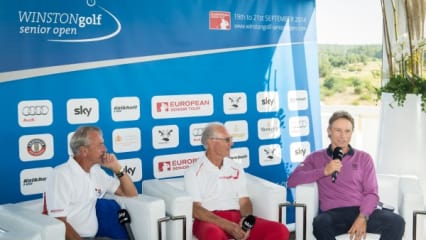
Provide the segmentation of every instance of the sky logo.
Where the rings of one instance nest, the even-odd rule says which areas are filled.
[[[279,109],[279,96],[278,92],[270,91],[272,92],[258,92],[256,95],[257,108],[258,112],[277,112]]]
[[[68,100],[67,105],[67,119],[70,124],[90,123],[94,123],[98,121],[99,119],[99,104],[97,99],[93,98],[88,98],[86,99],[72,99]]]

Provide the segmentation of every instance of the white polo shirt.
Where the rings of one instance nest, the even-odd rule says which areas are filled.
[[[114,178],[106,173],[99,165],[95,165],[90,169],[90,173],[85,172],[77,162],[71,158],[67,162],[56,167],[47,181],[46,201],[49,215],[55,217],[66,217],[71,226],[83,237],[93,237],[97,232],[98,226],[95,207],[97,199],[103,197],[107,192],[111,193],[115,193],[119,186],[119,180]]]
[[[192,197],[194,202],[201,202],[202,206],[210,211],[219,210],[240,210],[239,198],[248,196],[247,190],[245,173],[239,163],[227,158],[224,159],[222,168],[220,169],[210,162],[205,155],[200,160],[195,163],[186,171],[184,176],[185,182],[185,189]]]

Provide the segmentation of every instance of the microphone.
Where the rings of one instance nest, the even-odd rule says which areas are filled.
[[[124,225],[125,228],[129,238],[129,240],[135,240],[133,233],[131,229],[130,224],[131,221],[130,216],[127,210],[125,209],[120,209],[118,212],[118,219],[120,224]]]
[[[254,216],[253,215],[249,215],[247,216],[246,216],[242,222],[242,229],[245,233],[246,232],[254,227],[254,225],[256,220]]]
[[[341,147],[336,147],[333,152],[333,157],[332,155],[333,160],[336,159],[340,160],[341,162],[343,157],[343,152]],[[335,170],[332,174],[332,182],[335,183],[337,176],[338,172],[336,171]]]

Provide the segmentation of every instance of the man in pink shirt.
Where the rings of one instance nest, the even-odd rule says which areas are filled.
[[[317,182],[319,194],[320,213],[314,219],[313,226],[314,236],[319,240],[333,240],[338,234],[349,233],[352,239],[358,240],[364,239],[367,232],[381,234],[381,240],[401,240],[404,233],[405,222],[402,217],[390,211],[376,209],[379,202],[377,180],[373,160],[369,154],[351,147],[350,142],[354,127],[354,121],[351,115],[344,111],[337,111],[330,117],[327,132],[331,142],[328,148],[311,153],[295,170],[288,179],[288,187],[292,188],[300,184]],[[336,155],[336,149],[341,148],[341,161]]]

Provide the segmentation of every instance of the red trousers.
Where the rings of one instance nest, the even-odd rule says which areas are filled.
[[[284,225],[277,222],[271,221],[258,217],[256,217],[255,226],[250,230],[249,240],[288,240],[290,234],[288,230]],[[193,226],[193,234],[200,240],[224,240],[233,239],[233,237],[214,224],[202,221],[195,219]],[[214,211],[213,213],[221,217],[239,224],[241,217],[240,212],[236,210],[231,210],[227,211]]]

